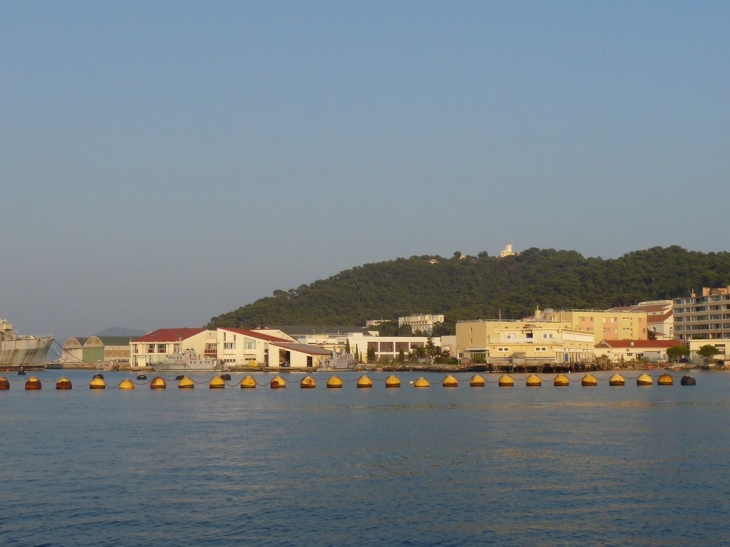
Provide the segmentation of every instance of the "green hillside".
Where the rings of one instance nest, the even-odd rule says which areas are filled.
[[[307,324],[311,325],[364,324],[366,319],[394,319],[398,316],[416,313],[444,313],[448,326],[461,319],[492,318],[517,318],[533,313],[536,306],[567,309],[576,308],[602,309],[656,299],[668,299],[688,294],[691,287],[698,291],[704,286],[724,286],[730,283],[730,253],[700,253],[674,246],[666,248],[657,247],[629,253],[617,259],[585,258],[578,252],[531,248],[515,256],[503,258],[489,257],[487,253],[459,258],[459,252],[451,258],[423,256],[363,265],[288,291],[275,290],[273,295],[211,319],[209,327]],[[429,262],[433,257],[439,261],[434,264]]]

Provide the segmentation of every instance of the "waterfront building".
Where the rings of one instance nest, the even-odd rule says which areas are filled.
[[[715,338],[713,339],[691,339],[687,341],[690,352],[689,358],[691,362],[697,363],[701,362],[703,358],[699,353],[699,351],[702,346],[709,345],[714,346],[718,353],[712,359],[726,361],[730,356],[730,338]]]
[[[477,320],[473,321],[459,321],[456,325],[456,355],[461,362],[484,362],[492,364],[512,364],[519,365],[528,364],[588,362],[594,360],[594,336],[592,332],[585,332],[574,327],[570,322],[510,320]]]
[[[730,286],[717,288],[703,287],[701,295],[691,292],[690,297],[681,297],[673,299],[674,309],[674,332],[676,337],[681,340],[687,342],[691,340],[710,340],[730,338]]]
[[[651,362],[668,362],[667,349],[674,346],[681,345],[681,342],[677,340],[604,340],[595,346],[595,354],[597,358],[603,356],[607,357],[609,361],[613,363],[646,359]]]
[[[321,327],[280,327],[299,341],[297,342],[329,350],[335,357],[346,356],[348,346],[350,358],[354,360],[359,356],[362,362],[366,362],[368,350],[374,352],[376,361],[395,361],[399,358],[401,350],[406,357],[413,349],[426,346],[429,338],[425,336],[380,336],[378,331],[369,331],[360,327],[353,326]],[[433,337],[431,342],[437,346],[441,346],[441,338]]]
[[[280,362],[278,351],[273,352],[269,346],[273,343],[287,343],[295,340],[278,329],[264,329],[260,331],[256,329],[249,329],[221,327],[216,330],[216,339],[218,351],[218,358],[220,362],[232,366],[268,367],[278,366]],[[280,334],[274,337],[271,332]]]
[[[536,314],[536,320],[570,324],[571,328],[584,333],[592,333],[594,337],[594,345],[604,340],[644,340],[648,339],[647,324],[647,313],[640,311],[609,311],[576,309],[578,310],[555,310],[548,308]]]
[[[398,317],[398,328],[408,324],[411,328],[413,333],[417,333],[429,335],[433,332],[434,324],[444,323],[444,314],[417,314],[403,317]]]
[[[59,362],[66,365],[101,364],[107,364],[125,368],[129,366],[131,353],[130,336],[92,336],[90,337],[71,337],[64,344]]]
[[[170,355],[192,350],[199,359],[217,359],[217,344],[216,331],[203,328],[168,328],[156,330],[134,339],[130,342],[131,350],[131,369],[146,368],[154,363],[159,363],[168,360]]]

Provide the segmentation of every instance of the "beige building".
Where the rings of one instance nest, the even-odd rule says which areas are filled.
[[[461,321],[456,324],[456,355],[461,362],[485,361],[492,364],[511,363],[515,364],[588,362],[594,359],[594,335],[574,328],[570,322],[507,320],[478,320],[476,321]]]
[[[535,315],[539,321],[550,321],[568,324],[571,328],[584,333],[593,333],[595,345],[604,340],[644,340],[648,339],[647,328],[647,312],[583,310],[557,310],[547,309]]]
[[[669,340],[674,339],[673,300],[659,300],[657,301],[651,301],[641,302],[635,305],[629,306],[612,308],[606,311],[613,312],[643,312],[647,314],[647,327],[648,333],[652,333],[657,340]]]

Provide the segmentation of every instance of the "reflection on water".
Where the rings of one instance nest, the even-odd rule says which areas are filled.
[[[359,375],[340,375],[346,382],[342,390],[299,390],[299,375],[290,375],[288,389],[212,390],[201,384],[191,391],[179,390],[171,376],[166,390],[88,391],[89,372],[63,373],[74,381],[73,391],[54,391],[58,370],[38,374],[46,382],[42,391],[27,393],[14,377],[10,392],[0,392],[0,464],[2,471],[0,545],[189,545],[194,544],[441,545],[716,545],[727,543],[730,482],[730,427],[726,418],[730,374],[697,372],[698,386],[661,387],[609,387],[605,381],[594,388],[544,386],[527,390],[518,374],[515,388],[470,388],[464,375],[457,389],[443,389],[436,374],[429,389],[415,389],[407,383],[418,375],[401,375],[403,388],[386,390],[378,374],[373,389],[358,390],[353,382]],[[115,385],[128,375],[106,373],[108,384]]]

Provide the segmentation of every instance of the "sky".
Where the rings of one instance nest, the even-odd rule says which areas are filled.
[[[143,330],[204,325],[211,318],[271,294],[323,279],[354,266],[416,255],[496,254],[510,241],[517,252],[531,247],[576,250],[585,256],[616,258],[630,251],[674,245],[701,252],[728,251],[730,147],[730,3],[722,1],[535,2],[507,1],[162,1],[0,1],[0,314],[23,332],[56,335],[57,339],[95,334],[111,326]]]

